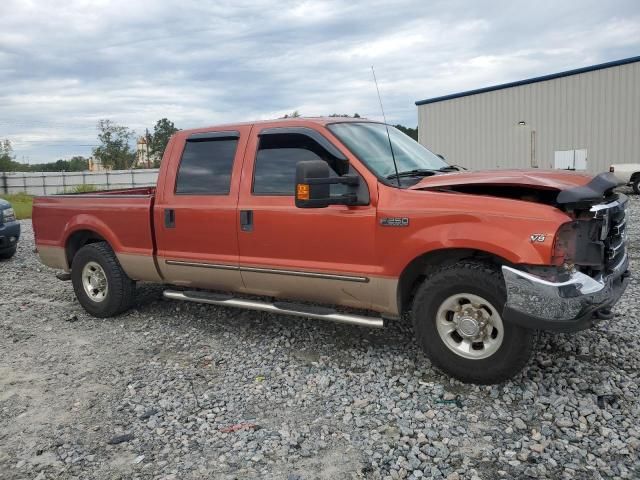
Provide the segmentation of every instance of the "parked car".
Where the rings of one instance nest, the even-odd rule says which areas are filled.
[[[640,163],[625,163],[621,164],[614,164],[610,166],[610,172],[614,174],[618,181],[622,184],[627,185],[631,185],[636,194],[640,194]]]
[[[20,235],[20,225],[16,218],[15,212],[8,201],[0,198],[0,259],[9,259],[15,255]]]
[[[357,119],[315,118],[237,124],[177,132],[167,144],[156,187],[35,198],[33,213],[36,245],[43,264],[69,272],[78,301],[92,316],[107,317],[123,313],[133,302],[136,280],[169,285],[163,296],[170,299],[250,309],[376,327],[410,312],[418,342],[436,366],[464,381],[494,384],[518,372],[530,358],[535,330],[571,332],[591,327],[599,319],[613,317],[610,308],[618,301],[629,281],[625,234],[626,196],[613,192],[618,183],[609,172],[593,177],[575,172],[506,170],[486,172],[459,171],[392,126]]]

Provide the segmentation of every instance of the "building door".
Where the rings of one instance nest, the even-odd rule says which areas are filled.
[[[559,150],[554,152],[554,169],[571,170],[587,170],[587,149],[575,149],[571,150]]]

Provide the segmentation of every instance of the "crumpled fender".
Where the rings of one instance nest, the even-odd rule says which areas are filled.
[[[431,216],[426,219],[413,219],[412,233],[408,235],[398,236],[393,251],[395,259],[391,268],[394,276],[399,275],[415,258],[428,253],[446,249],[471,249],[486,252],[501,258],[512,264],[550,265],[554,239],[558,227],[563,223],[554,217],[545,220],[516,217],[499,217],[459,213]],[[381,235],[390,230],[396,229],[382,229]],[[386,250],[387,255],[393,253]]]
[[[571,188],[560,191],[556,200],[558,204],[577,204],[587,202],[591,203],[601,201],[606,192],[622,184],[613,173],[605,172],[594,177],[590,182],[585,185]]]

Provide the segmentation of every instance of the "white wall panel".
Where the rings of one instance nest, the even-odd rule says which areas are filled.
[[[593,173],[606,171],[611,163],[640,162],[640,61],[534,83],[426,104],[418,106],[419,141],[433,151],[444,155],[450,163],[458,164],[474,169],[501,168],[529,168],[531,164],[531,131],[534,130],[536,159],[540,168],[553,168],[555,151],[587,149],[588,153],[587,170]],[[523,127],[517,124],[521,121],[527,122]]]

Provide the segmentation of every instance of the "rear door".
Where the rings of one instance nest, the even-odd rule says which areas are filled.
[[[186,134],[182,142],[178,142],[174,148],[183,147],[181,151],[171,153],[172,167],[168,168],[154,208],[154,213],[158,268],[167,283],[222,290],[240,290],[243,284],[238,267],[237,208],[240,176],[243,158],[251,126],[242,126],[225,129]]]
[[[376,209],[373,201],[364,206],[331,205],[327,208],[303,209],[295,208],[294,197],[296,162],[303,160],[324,160],[328,162],[333,174],[359,173],[350,166],[342,152],[317,130],[305,127],[279,128],[256,128],[252,133],[243,168],[239,203],[240,225],[239,237],[240,267],[247,291],[255,294],[352,306],[362,308],[370,308],[374,283],[370,275],[376,269],[374,252],[376,217]],[[332,184],[332,193],[337,194],[345,186]]]

